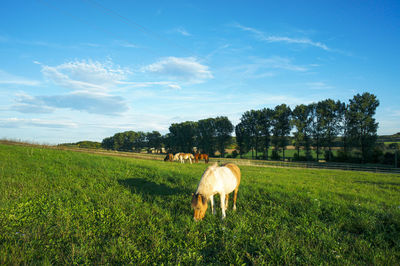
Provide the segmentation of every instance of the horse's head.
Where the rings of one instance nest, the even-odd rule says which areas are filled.
[[[194,210],[194,219],[197,220],[202,220],[204,217],[208,206],[207,205],[207,199],[202,195],[198,193],[194,194],[193,193],[192,199],[191,206]]]

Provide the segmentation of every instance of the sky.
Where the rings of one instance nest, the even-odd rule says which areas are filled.
[[[300,104],[307,104],[327,99],[339,100],[347,103],[354,95],[368,92],[376,95],[380,103],[375,117],[379,124],[378,135],[400,133],[400,1],[207,1],[152,1],[86,0],[2,0],[0,11],[0,138],[47,144],[69,143],[85,140],[100,141],[117,133],[129,130],[149,132],[155,130],[166,135],[171,124],[226,115],[235,126],[244,112],[254,109],[271,108],[284,103],[292,108]]]

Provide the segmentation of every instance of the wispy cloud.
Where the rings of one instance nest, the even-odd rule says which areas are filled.
[[[329,85],[324,82],[310,82],[306,83],[306,85],[309,89],[316,90],[323,90],[332,89],[333,87]]]
[[[0,84],[14,85],[33,86],[39,86],[41,83],[38,81],[29,79],[11,74],[4,71],[0,70]]]
[[[276,42],[280,42],[292,44],[298,44],[311,46],[316,47],[322,49],[326,51],[331,51],[333,50],[326,45],[326,44],[316,41],[314,41],[308,38],[296,38],[284,36],[269,35],[261,31],[254,28],[244,26],[240,24],[236,23],[235,22],[234,27],[235,27],[248,32],[252,33],[258,40],[267,42],[272,43]]]
[[[179,27],[175,28],[169,31],[173,33],[177,33],[184,36],[189,37],[187,36],[192,36],[192,34],[191,34],[183,27]]]
[[[86,61],[76,61],[68,62],[55,66],[44,65],[37,62],[42,67],[41,72],[48,82],[47,86],[58,86],[70,90],[71,92],[64,94],[31,96],[23,93],[16,94],[15,104],[10,109],[23,113],[50,113],[59,108],[81,111],[98,114],[107,115],[113,115],[127,111],[129,109],[124,97],[113,95],[111,94],[121,86],[120,82],[124,81],[130,72],[127,70],[115,65],[110,61],[103,63],[95,61]]]
[[[46,96],[40,96],[20,95],[16,100],[17,104],[11,108],[15,110],[24,113],[50,113],[54,111],[54,108],[65,108],[80,111],[85,111],[89,113],[108,115],[113,115],[127,111],[129,109],[124,99],[119,96],[89,92],[85,92],[75,92],[66,94]]]
[[[213,76],[208,66],[202,64],[198,62],[196,58],[192,57],[183,58],[173,57],[165,57],[167,58],[162,58],[158,61],[142,68],[143,72],[156,74],[161,75],[174,80],[179,80],[194,83],[200,83],[206,80],[213,78]]]
[[[0,127],[3,128],[13,128],[36,127],[57,128],[75,128],[78,126],[75,122],[57,121],[38,119],[31,119],[11,118],[7,118],[5,119],[0,119]]]
[[[252,78],[250,79],[260,78],[273,77],[278,75],[284,72],[295,72],[302,73],[306,72],[310,70],[310,66],[299,65],[294,63],[292,59],[286,57],[274,56],[266,58],[253,57],[249,58],[247,62],[243,64],[229,67],[223,70],[229,72],[229,74],[233,72],[235,76],[242,76],[247,79]]]
[[[161,86],[169,88],[180,88],[182,87],[175,82],[167,81],[145,81],[141,82],[127,81],[121,81],[117,84],[123,85],[125,89],[128,88],[144,88],[156,86]]]
[[[56,66],[52,66],[42,65],[42,72],[45,78],[54,83],[65,88],[73,90],[107,91],[109,91],[115,87],[117,83],[125,79],[130,72],[129,70],[116,66],[110,61],[103,63],[96,61],[84,61],[75,61],[69,62]]]
[[[140,46],[136,44],[125,41],[115,41],[115,44],[122,47],[127,48],[140,48]]]

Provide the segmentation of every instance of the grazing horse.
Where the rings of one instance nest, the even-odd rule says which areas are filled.
[[[199,160],[205,160],[205,163],[208,163],[209,161],[209,156],[206,154],[196,153],[195,156],[195,161],[197,164]]]
[[[172,162],[173,160],[173,156],[174,158],[173,154],[169,153],[169,155],[168,153],[164,159],[164,161],[167,161]]]
[[[190,164],[192,164],[192,160],[194,160],[194,156],[190,153],[178,153],[174,155],[174,160],[179,160],[181,163],[185,163],[186,160],[189,160]]]
[[[218,193],[220,197],[222,213],[222,220],[226,217],[225,211],[228,207],[229,194],[234,190],[233,205],[233,210],[236,210],[236,203],[238,188],[240,184],[241,174],[240,170],[237,165],[230,163],[220,166],[216,163],[207,168],[203,174],[198,186],[196,193],[192,195],[191,207],[194,209],[194,220],[200,220],[204,218],[208,205],[208,200],[210,200],[213,215],[215,214],[213,196]]]

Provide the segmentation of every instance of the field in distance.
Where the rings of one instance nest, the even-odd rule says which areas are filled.
[[[226,219],[222,221],[218,203],[216,216],[212,216],[209,209],[203,222],[195,222],[190,207],[191,193],[195,191],[206,164],[185,164],[104,156],[30,146],[16,146],[0,144],[0,264],[70,264],[74,263],[107,264],[162,264],[203,264],[207,263],[228,264],[371,264],[400,265],[400,175],[324,170],[247,167],[241,165],[242,181],[239,191],[236,213],[229,206]]]

